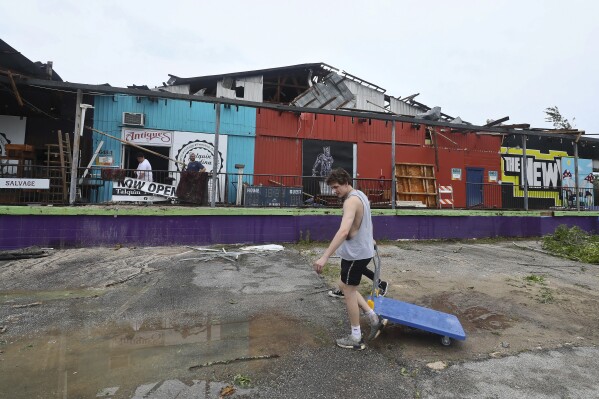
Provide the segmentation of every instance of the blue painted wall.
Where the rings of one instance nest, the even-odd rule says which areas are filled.
[[[113,96],[96,96],[94,102],[94,128],[119,138],[121,138],[123,112],[143,113],[145,117],[145,128],[150,129],[207,133],[215,133],[216,112],[214,104],[180,100],[167,100],[163,99],[151,101],[147,98],[122,95]],[[246,165],[245,172],[253,175],[256,122],[256,112],[254,108],[221,105],[221,119],[220,134],[228,135],[227,156],[227,171],[235,174],[234,164],[241,163]],[[97,147],[99,141],[104,140],[103,150],[112,150],[115,165],[121,165],[121,157],[122,143],[94,132],[93,137],[93,147]],[[110,200],[112,187],[107,185],[106,189],[100,189],[98,197],[99,202]],[[228,195],[234,202],[235,197],[234,193]],[[230,181],[229,190],[233,187]]]

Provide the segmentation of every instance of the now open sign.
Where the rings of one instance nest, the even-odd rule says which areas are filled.
[[[153,195],[170,198],[176,198],[176,186],[152,182],[126,177],[122,183],[119,183],[117,188],[120,188],[138,191],[148,194]]]

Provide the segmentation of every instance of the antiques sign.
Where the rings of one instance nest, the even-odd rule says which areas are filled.
[[[123,140],[132,143],[140,145],[162,146],[166,146],[170,147],[173,141],[173,133],[169,131],[153,130],[127,129],[123,129]]]

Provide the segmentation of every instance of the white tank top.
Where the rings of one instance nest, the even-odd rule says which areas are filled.
[[[364,210],[361,224],[355,236],[350,239],[345,240],[336,251],[336,254],[343,259],[349,260],[371,259],[374,255],[373,230],[371,213],[368,199],[363,192],[354,189],[348,194],[348,198],[352,196],[356,196],[361,200]]]

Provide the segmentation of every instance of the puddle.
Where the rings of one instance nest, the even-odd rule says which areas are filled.
[[[467,308],[467,309],[459,314],[460,319],[464,319],[478,329],[493,330],[502,330],[512,326],[512,321],[504,315],[493,312],[483,307],[477,306]]]
[[[462,308],[456,305],[449,300],[449,295],[440,295],[432,300],[432,308],[443,312],[453,314],[457,316],[465,331],[472,331],[475,329],[492,330],[492,331],[505,329],[511,326],[514,322],[509,318],[502,314],[494,312],[481,306],[474,306],[466,308]]]
[[[196,325],[180,325],[168,318],[156,321],[129,320],[122,323],[92,330],[83,330],[72,333],[55,332],[29,339],[20,338],[13,340],[0,335],[0,380],[1,394],[11,398],[94,398],[99,393],[108,393],[102,397],[119,398],[133,398],[139,386],[159,381],[178,380],[189,387],[195,387],[199,381],[214,378],[216,372],[220,372],[226,377],[231,369],[249,376],[258,372],[275,359],[245,361],[236,363],[235,359],[273,355],[284,356],[290,351],[303,345],[315,347],[324,344],[317,338],[321,332],[312,330],[297,320],[291,320],[275,315],[269,315],[243,320],[206,320]],[[199,365],[230,360],[226,366],[193,368]]]
[[[61,290],[39,291],[5,291],[0,294],[0,305],[5,305],[27,303],[42,301],[47,301],[70,298],[80,298],[95,297],[103,295],[106,291],[102,289],[86,289]]]

